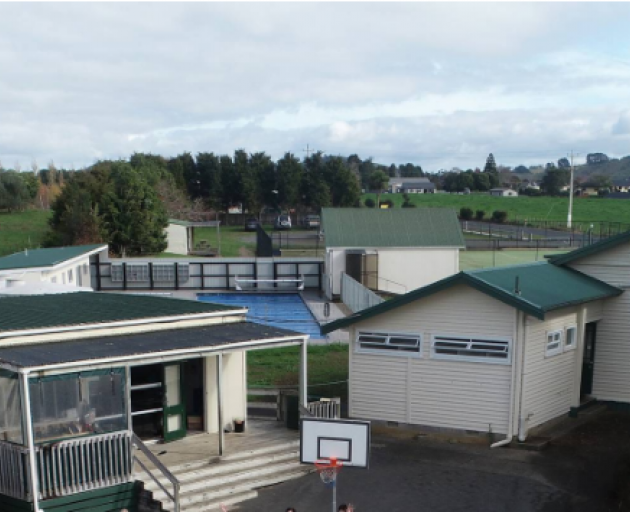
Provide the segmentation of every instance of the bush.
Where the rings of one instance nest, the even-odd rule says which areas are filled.
[[[484,219],[485,215],[485,211],[481,210],[477,210],[475,213],[475,218],[477,221],[481,221]]]
[[[376,202],[371,198],[367,198],[364,203],[366,207],[370,208],[374,208],[376,206]]]
[[[387,205],[388,208],[393,208],[394,206],[394,204],[392,200],[388,199],[387,200],[381,201],[379,207],[385,205]]]
[[[404,208],[415,208],[416,206],[416,204],[409,202],[406,201],[402,203],[401,207]]]
[[[504,223],[506,220],[508,215],[506,211],[497,211],[499,210],[492,212],[492,221],[496,222],[497,223]]]
[[[470,208],[466,207],[462,207],[460,210],[459,216],[461,220],[472,220],[473,216],[473,210]]]

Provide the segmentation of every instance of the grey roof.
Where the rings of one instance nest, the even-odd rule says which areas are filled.
[[[17,345],[0,348],[0,363],[17,368],[30,368],[84,362],[91,364],[104,361],[118,363],[135,359],[139,356],[151,357],[151,354],[174,355],[183,351],[193,351],[192,356],[199,356],[199,352],[204,352],[227,347],[231,345],[268,340],[270,345],[304,338],[305,334],[278,328],[247,322],[229,324],[222,324],[186,329],[167,330],[140,334],[81,339],[61,342]]]
[[[404,181],[400,186],[401,188],[406,189],[411,189],[419,187],[421,188],[428,189],[433,189],[435,188],[435,184],[431,182],[412,182]]]
[[[389,184],[398,183],[408,183],[412,184],[427,183],[431,183],[430,179],[426,177],[395,177],[389,179]]]
[[[385,209],[351,208],[322,208],[322,223],[327,247],[369,248],[386,247],[465,247],[465,242],[455,210],[445,208]]]

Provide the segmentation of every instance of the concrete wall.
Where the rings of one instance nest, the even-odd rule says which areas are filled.
[[[168,224],[166,229],[167,239],[167,245],[166,252],[170,253],[187,255],[189,250],[188,245],[188,240],[187,227],[175,224]]]
[[[515,314],[514,309],[467,286],[461,285],[438,293],[425,300],[418,301],[355,324],[351,331],[349,408],[351,417],[401,422],[402,423],[487,432],[491,428],[494,433],[507,433],[512,365],[433,359],[431,355],[431,337],[436,334],[463,335],[474,335],[512,339],[514,335]],[[421,358],[410,355],[367,354],[358,351],[356,336],[359,331],[367,331],[420,334],[422,338]]]
[[[602,318],[597,325],[594,372],[593,394],[597,399],[630,403],[630,324],[630,258],[630,242],[601,253],[575,261],[570,266],[586,274],[626,290],[621,296],[604,301]]]

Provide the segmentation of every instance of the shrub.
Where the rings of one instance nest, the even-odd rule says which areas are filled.
[[[475,213],[475,218],[477,221],[481,221],[484,219],[485,215],[485,211],[481,210],[477,210]]]
[[[466,207],[462,207],[460,210],[459,216],[461,220],[472,220],[473,216],[473,210],[470,208]]]
[[[492,221],[496,222],[497,223],[504,223],[506,220],[508,215],[506,211],[497,211],[499,210],[492,212]]]
[[[364,203],[366,207],[370,208],[374,208],[376,206],[376,202],[371,198],[367,198]]]
[[[401,207],[404,208],[415,208],[416,206],[416,204],[409,202],[406,201],[402,203]]]

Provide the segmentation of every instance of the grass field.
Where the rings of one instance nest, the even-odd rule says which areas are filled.
[[[458,210],[463,207],[470,207],[473,211],[480,210],[486,211],[486,217],[490,217],[493,211],[499,210],[508,211],[508,220],[542,220],[559,221],[566,220],[569,199],[564,197],[534,197],[522,196],[509,198],[505,197],[494,197],[484,194],[457,195],[453,194],[410,194],[411,201],[419,207],[450,207]],[[630,201],[599,198],[575,198],[574,202],[573,217],[574,221],[593,221],[630,223]],[[382,194],[381,200],[389,199],[393,201],[396,207],[400,207],[403,201],[402,194]],[[364,194],[362,201],[369,197],[376,199],[376,194]]]
[[[34,210],[22,212],[17,212],[9,214],[4,212],[0,213],[0,256],[10,254],[24,250],[26,248],[36,248],[40,246],[48,229],[48,220],[50,217],[50,211]]]
[[[496,267],[515,264],[527,263],[545,260],[544,256],[547,255],[559,254],[567,252],[563,250],[542,249],[539,251],[527,249],[528,250],[510,250],[488,251],[460,251],[460,270],[470,270],[491,267]]]

